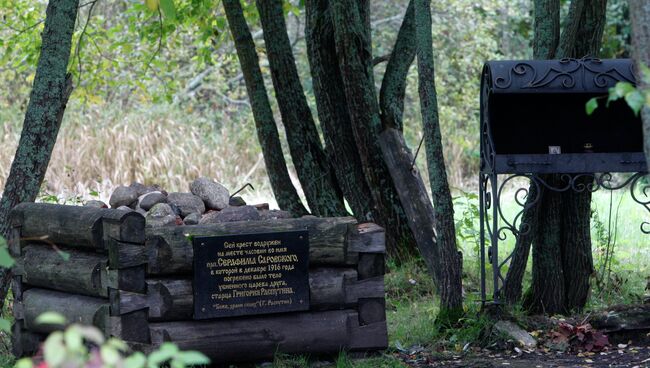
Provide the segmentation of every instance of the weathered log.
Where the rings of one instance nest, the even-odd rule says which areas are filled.
[[[56,250],[48,246],[31,244],[24,248],[24,256],[19,259],[15,269],[16,275],[22,276],[22,282],[34,286],[90,296],[107,297],[109,288],[138,292],[145,292],[145,265],[115,270],[107,268],[107,256],[100,254],[65,248],[60,248],[69,255],[66,259]]]
[[[192,281],[188,279],[147,279],[147,294],[128,292],[120,290],[111,290],[111,315],[118,315],[141,309],[148,308],[149,319],[153,321],[170,321],[191,319],[193,314],[193,296]],[[384,289],[383,276],[358,281],[356,271],[352,269],[322,268],[310,270],[309,278],[310,288],[310,310],[315,311],[354,308],[363,300],[367,303],[372,300],[384,298]],[[365,312],[364,320],[373,321],[377,319],[375,312]],[[370,311],[369,307],[364,309]]]
[[[147,255],[143,244],[135,244],[122,242],[111,239],[107,242],[108,254],[108,264],[109,268],[114,269],[126,268],[136,266],[142,265],[147,263]]]
[[[43,313],[50,311],[59,313],[64,316],[69,323],[78,323],[98,326],[101,330],[105,331],[108,323],[109,311],[109,305],[107,299],[102,299],[48,290],[33,288],[23,292],[23,302],[25,326],[29,331],[47,333],[62,327],[63,326],[36,324],[36,318]]]
[[[590,320],[591,325],[599,330],[610,333],[614,332],[618,332],[638,330],[650,330],[650,304],[635,305],[615,307],[606,311],[593,314]]]
[[[17,320],[12,327],[11,342],[12,340],[12,353],[15,358],[34,355],[39,349],[41,342],[45,340],[45,336],[26,330],[22,320]]]
[[[357,271],[359,279],[373,278],[373,277],[380,276],[385,274],[385,253],[359,253],[359,259],[357,265]]]
[[[12,226],[20,227],[20,239],[34,241],[39,240],[43,242],[82,248],[105,249],[104,242],[109,239],[133,243],[144,243],[144,217],[137,212],[98,208],[41,203],[21,203],[12,210]]]
[[[23,277],[22,281],[30,285],[91,296],[108,297],[106,274],[107,257],[100,254],[66,250],[70,258],[66,259],[55,250],[47,246],[35,245],[29,245],[24,248],[21,266],[16,268],[15,273]]]
[[[171,341],[177,344],[181,349],[201,351],[216,362],[252,361],[271,358],[277,353],[322,355],[329,354],[338,354],[341,350],[354,349],[368,350],[373,349],[381,350],[387,348],[386,322],[365,326],[359,326],[357,312],[352,310],[312,312],[203,321],[150,323],[152,345],[156,346],[166,341]]]
[[[247,222],[235,222],[220,224],[191,226],[164,227],[147,229],[146,246],[149,259],[148,270],[150,274],[186,274],[191,272],[193,251],[191,242],[187,237],[198,236],[212,236],[270,232],[301,230],[309,230],[310,254],[310,265],[344,266],[354,265],[358,262],[359,252],[385,252],[385,247],[383,230],[375,225],[362,224],[358,225],[353,218],[327,218],[305,217],[304,218]]]

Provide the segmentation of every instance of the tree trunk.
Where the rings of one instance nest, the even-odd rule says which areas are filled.
[[[343,83],[341,74],[338,66],[333,29],[331,21],[328,0],[309,0],[305,2],[306,12],[306,24],[305,29],[307,49],[313,83],[313,88],[321,126],[326,146],[326,152],[330,161],[333,165],[338,182],[356,218],[360,221],[368,221],[372,219],[373,200],[368,195],[370,190],[363,173],[362,165],[353,135],[351,121],[344,91],[340,87]]]
[[[78,0],[51,0],[47,6],[45,23],[42,38],[41,52],[18,146],[0,202],[0,235],[7,237],[9,230],[9,213],[14,206],[22,202],[33,202],[37,196],[44,178],[58,133],[68,99],[72,90],[72,82],[67,70],[71,50],[72,38],[78,10]],[[3,268],[0,272],[0,306],[4,304],[10,277],[10,271]]]
[[[638,72],[644,69],[641,66],[650,67],[650,4],[645,0],[629,0],[630,14],[632,29],[632,35],[633,55]],[[645,152],[646,159],[648,166],[650,172],[650,107],[646,104],[642,112],[643,128]],[[642,78],[639,87],[646,89],[650,87]],[[650,76],[645,77],[650,79]]]
[[[590,218],[591,212],[591,193],[587,190],[580,192],[568,191],[560,194],[540,187],[544,200],[537,208],[531,207],[524,214],[524,219],[532,219],[533,223],[529,223],[535,233],[532,237],[524,236],[517,242],[511,266],[506,279],[506,299],[510,302],[515,301],[521,291],[521,278],[525,269],[528,240],[533,239],[533,277],[531,290],[524,303],[534,312],[559,313],[583,309],[589,296],[590,277],[593,272],[593,256],[591,250]],[[598,56],[605,24],[606,0],[573,0],[569,12],[555,57],[559,58],[591,56]],[[542,180],[556,183],[563,187],[562,175],[543,175]],[[554,38],[556,33],[536,28],[535,37],[547,37],[550,33]],[[543,48],[537,48],[534,56],[554,55]],[[554,9],[556,15],[559,11],[555,6],[547,7],[536,4],[535,9]],[[577,178],[576,184],[588,184],[592,179]],[[535,45],[548,45],[553,43],[536,41]],[[535,196],[529,196],[528,200],[533,200]],[[545,18],[555,18],[555,15],[548,16]],[[561,273],[563,278],[555,277]],[[560,298],[559,291],[564,294]],[[558,227],[558,217],[561,222]]]
[[[273,83],[294,164],[309,206],[312,213],[318,216],[342,216],[347,215],[343,202],[342,194],[338,186],[332,169],[323,150],[319,135],[304,94],[297,71],[288,35],[282,7],[282,0],[257,0],[256,4],[260,15]]]
[[[255,44],[243,14],[242,8],[239,0],[224,0],[223,4],[235,45],[244,78],[256,125],[256,130],[265,161],[266,168],[274,194],[280,208],[289,211],[295,216],[309,214],[303,205],[289,176],[280,141],[277,127],[269,101],[259,65],[259,60],[255,48]]]
[[[343,87],[348,105],[348,110],[352,123],[352,129],[367,181],[375,204],[375,220],[386,229],[387,241],[389,252],[395,256],[411,251],[415,243],[408,225],[408,220],[391,179],[391,174],[383,160],[382,153],[377,141],[381,128],[378,103],[374,86],[370,46],[366,37],[367,33],[360,15],[357,2],[352,0],[331,0],[330,7],[336,44],[336,50],[343,83]]]
[[[388,62],[384,75],[380,91],[380,103],[382,122],[384,129],[388,128],[403,129],[403,122],[402,122],[406,84],[406,78],[411,65],[416,55],[415,34],[415,20],[413,0],[410,0],[409,4]]]
[[[437,234],[437,245],[440,255],[441,276],[438,286],[441,296],[441,312],[442,320],[448,319],[455,321],[462,316],[462,266],[456,241],[453,204],[446,173],[438,112],[437,95],[435,87],[434,60],[433,56],[430,0],[415,0],[414,8],[416,28],[416,38],[419,92],[429,176],[434,208],[434,224]]]
[[[505,300],[512,305],[521,298],[522,283],[527,265],[531,244],[537,232],[541,200],[537,200],[537,196],[543,196],[545,191],[543,187],[531,184],[529,188],[525,206],[526,209],[522,218],[521,226],[518,230],[521,235],[517,238],[510,266],[505,279],[503,290]],[[536,0],[534,6],[534,28],[535,36],[533,42],[533,53],[535,59],[553,59],[560,37],[560,0]]]

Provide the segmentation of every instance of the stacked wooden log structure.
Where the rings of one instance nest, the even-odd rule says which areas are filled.
[[[13,283],[15,324],[13,330],[14,354],[20,356],[34,353],[46,334],[58,326],[43,326],[35,323],[36,317],[46,311],[60,312],[70,321],[96,325],[107,335],[121,338],[137,350],[150,351],[166,341],[175,342],[181,349],[202,351],[216,362],[271,359],[278,352],[316,355],[337,353],[342,350],[362,353],[385,349],[387,345],[384,290],[384,230],[373,224],[359,224],[352,218],[322,218],[310,217],[203,225],[145,228],[145,220],[139,213],[120,210],[48,204],[23,203],[12,212],[13,230],[9,248],[17,260]],[[308,229],[310,241],[309,264],[310,311],[203,320],[193,320],[192,258],[193,248],[189,237],[277,232]]]

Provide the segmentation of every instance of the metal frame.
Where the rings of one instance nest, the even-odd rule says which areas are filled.
[[[568,59],[564,60],[487,62],[483,72],[481,87],[480,170],[479,187],[481,287],[481,297],[484,304],[488,302],[487,289],[487,263],[492,266],[491,282],[493,286],[492,303],[501,304],[501,293],[505,279],[500,270],[512,259],[512,253],[499,260],[499,242],[505,240],[509,233],[517,239],[531,231],[530,225],[523,222],[523,216],[526,210],[539,204],[545,191],[560,192],[594,192],[601,189],[613,191],[629,187],[632,199],[650,213],[650,176],[646,182],[641,179],[648,175],[645,158],[642,152],[608,153],[580,153],[553,155],[537,154],[498,154],[495,150],[490,124],[489,102],[491,94],[512,93],[607,93],[607,89],[622,80],[633,82],[634,78],[630,60]],[[529,187],[520,187],[513,192],[514,201],[521,209],[509,220],[502,210],[501,203],[506,193],[504,189],[516,179],[524,179],[529,182]],[[650,219],[639,224],[642,233],[650,235]],[[630,173],[622,181],[614,177],[611,172]],[[544,180],[544,174],[555,174],[553,184]]]
[[[511,260],[513,252],[506,256],[503,260],[499,260],[499,242],[506,240],[509,232],[516,240],[521,236],[526,235],[531,230],[530,225],[522,221],[523,213],[531,207],[538,205],[542,198],[544,190],[559,192],[573,191],[578,192],[595,192],[600,189],[613,191],[629,187],[630,194],[633,200],[644,208],[650,216],[650,176],[645,184],[642,179],[648,174],[644,172],[637,172],[632,174],[620,182],[615,182],[612,173],[586,174],[559,174],[561,186],[549,184],[538,174],[513,174],[507,175],[499,183],[499,176],[495,173],[480,173],[479,196],[481,260],[481,296],[484,303],[488,301],[486,293],[486,282],[488,276],[486,270],[486,260],[492,267],[493,302],[499,304],[501,300],[501,292],[505,279],[501,272],[502,267]],[[520,187],[514,191],[513,198],[515,202],[521,208],[511,220],[505,215],[501,207],[501,203],[505,193],[504,189],[514,180],[520,178],[527,179],[530,187]],[[650,235],[650,220],[641,222],[640,229],[642,233]],[[487,240],[491,246],[486,247]]]

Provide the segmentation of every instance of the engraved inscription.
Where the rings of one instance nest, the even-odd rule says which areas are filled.
[[[309,306],[308,261],[308,231],[292,231],[286,232],[210,237],[197,237],[193,238],[194,254],[194,318],[199,319],[307,310]]]

